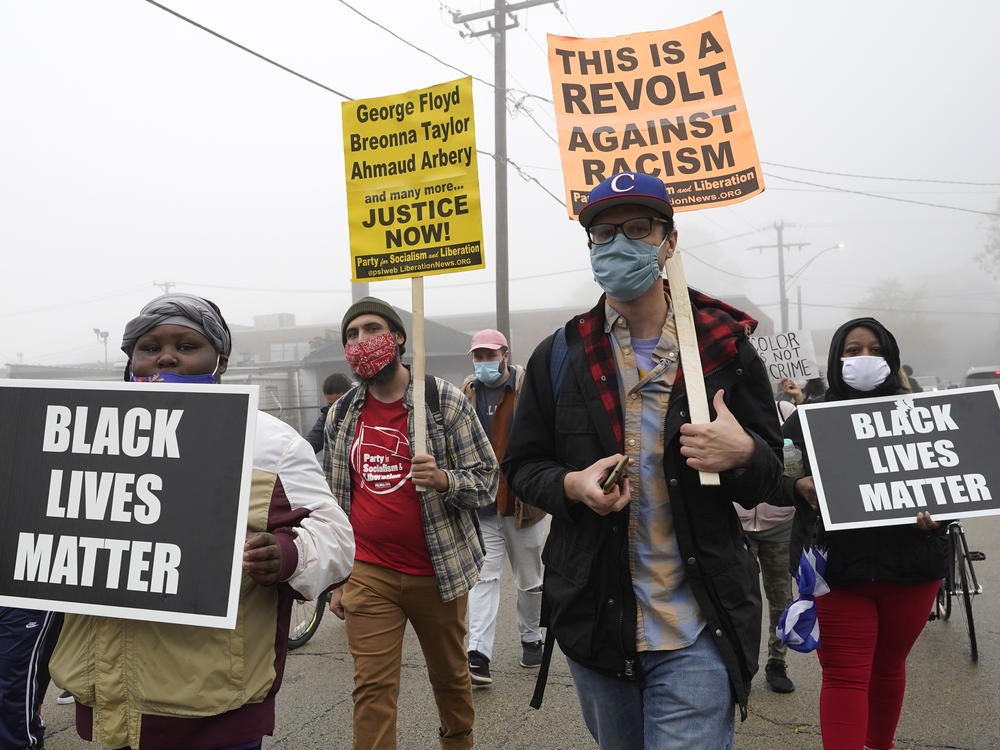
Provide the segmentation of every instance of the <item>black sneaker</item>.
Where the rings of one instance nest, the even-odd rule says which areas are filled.
[[[486,686],[492,684],[492,680],[489,667],[490,660],[481,653],[474,650],[467,653],[468,657],[471,680],[473,686]]]
[[[70,704],[74,703],[74,698],[72,694],[68,691],[64,690],[57,698],[56,702],[63,705]]]
[[[787,675],[785,663],[777,660],[769,660],[766,665],[765,670],[765,674],[766,680],[774,692],[781,693],[792,693],[795,689],[794,684]]]
[[[543,641],[536,641],[534,642],[522,642],[522,657],[519,665],[526,668],[532,668],[537,667],[542,663],[543,649]]]

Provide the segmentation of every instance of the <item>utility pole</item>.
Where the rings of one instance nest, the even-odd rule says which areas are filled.
[[[162,282],[155,282],[154,280],[153,285],[160,287],[164,294],[168,294],[176,284],[173,282],[168,281]]]
[[[783,231],[785,227],[783,221],[776,221],[774,225],[777,233],[777,244],[771,245],[755,246],[750,249],[776,249],[778,262],[779,300],[780,312],[780,331],[788,331],[788,304],[784,265],[784,254],[785,248],[802,248],[812,243],[783,243]],[[801,306],[799,324],[801,328]]]
[[[494,0],[494,9],[465,14],[452,11],[453,21],[465,25],[469,32],[460,32],[461,36],[476,37],[492,33],[495,45],[494,53],[495,165],[495,232],[496,254],[496,328],[510,340],[509,300],[507,178],[506,79],[506,30],[520,26],[517,18],[513,15],[514,11],[547,4],[557,5],[557,0],[524,0],[510,4],[502,0]],[[485,30],[472,31],[467,22],[492,17]],[[507,15],[512,20],[508,24]]]

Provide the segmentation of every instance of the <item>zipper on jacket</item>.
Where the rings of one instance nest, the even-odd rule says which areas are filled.
[[[618,618],[619,622],[618,633],[622,655],[628,654],[624,632],[624,607],[626,600],[620,576],[617,582],[619,589],[619,614]],[[631,514],[631,507],[627,504],[623,536],[623,541],[626,560],[626,568],[629,572],[630,586],[631,584],[631,571],[628,554],[629,548],[629,534]],[[634,659],[625,656],[623,675],[630,680],[635,680]],[[620,545],[619,556],[623,553]]]

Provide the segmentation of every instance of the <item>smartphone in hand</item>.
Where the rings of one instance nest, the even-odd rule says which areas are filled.
[[[628,461],[628,456],[624,455],[618,462],[602,485],[602,491],[606,493],[610,492],[615,485],[623,478]]]

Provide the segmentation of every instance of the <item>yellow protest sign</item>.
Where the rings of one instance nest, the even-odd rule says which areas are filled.
[[[674,29],[603,38],[586,39],[548,35],[548,51],[568,211],[574,219],[586,203],[591,188],[614,173],[636,171],[659,177],[667,186],[676,212],[742,201],[764,190],[762,173],[722,12]]]
[[[348,214],[353,281],[375,281],[485,268],[474,127],[471,77],[390,96],[342,103]]]

